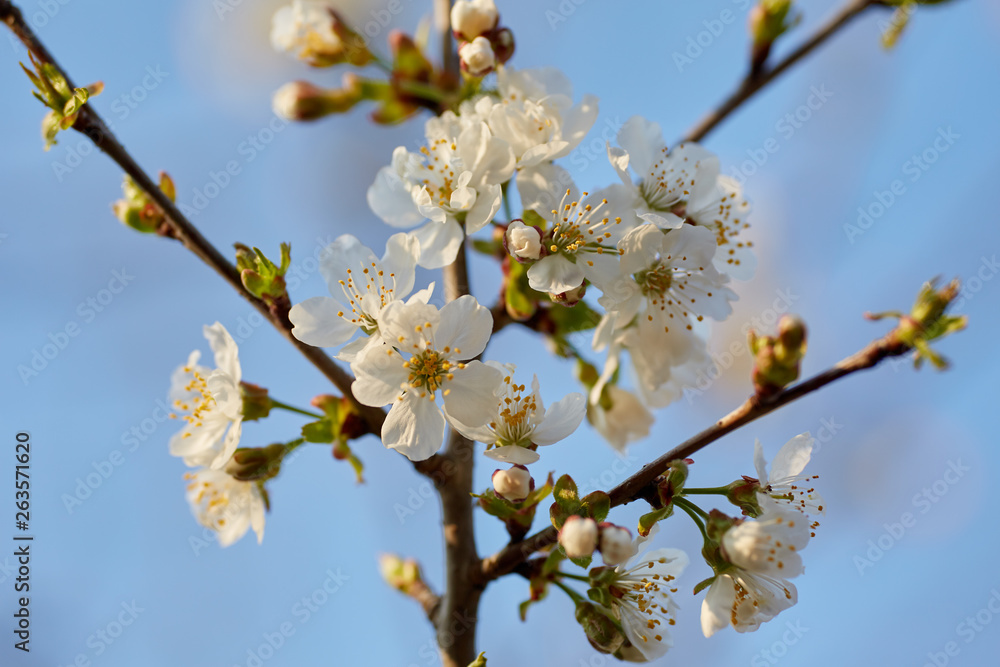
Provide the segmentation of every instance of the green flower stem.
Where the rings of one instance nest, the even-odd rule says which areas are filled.
[[[564,584],[558,580],[554,580],[551,582],[564,591],[574,602],[578,604],[586,601],[582,596],[571,588]]]
[[[513,220],[511,205],[509,197],[509,190],[510,180],[502,184],[502,195],[504,210],[508,224]]]
[[[431,102],[440,103],[446,101],[446,95],[443,91],[436,87],[414,81],[399,81],[398,86],[400,91],[412,95],[416,96]]]
[[[703,520],[703,517],[707,518],[707,514],[698,506],[683,498],[674,497],[673,503],[687,513],[697,525],[701,533],[706,544],[710,543]]]
[[[590,580],[589,576],[579,575],[566,572],[560,571],[556,573],[559,577],[563,577],[573,579],[590,584]]]
[[[684,488],[682,492],[685,495],[728,495],[729,491],[728,486],[722,486],[718,487],[692,488]]]
[[[272,398],[271,403],[273,408],[277,408],[307,416],[317,419],[324,419],[323,415],[305,410],[283,403]]]
[[[303,438],[299,438],[289,442],[285,444],[284,456],[286,456],[299,447],[305,444],[306,440]]]

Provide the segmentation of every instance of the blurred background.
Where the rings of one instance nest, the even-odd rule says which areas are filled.
[[[660,415],[652,433],[620,459],[589,427],[545,453],[534,473],[570,472],[585,491],[609,487],[737,405],[748,392],[745,325],[767,329],[786,309],[803,315],[812,334],[803,373],[812,375],[855,351],[888,327],[861,319],[862,312],[907,308],[925,279],[960,276],[968,287],[956,310],[970,316],[971,327],[938,347],[954,364],[945,374],[900,361],[842,381],[738,431],[698,455],[691,483],[709,487],[752,472],[753,440],[761,439],[769,459],[792,436],[809,430],[820,442],[811,464],[829,509],[806,553],[798,604],[751,635],[727,630],[706,641],[698,625],[701,600],[686,593],[710,571],[695,561],[682,579],[675,645],[661,664],[792,665],[992,665],[1000,636],[997,533],[987,491],[1000,466],[995,420],[1000,389],[993,330],[1000,325],[1000,237],[993,200],[999,168],[1000,5],[960,0],[939,8],[918,9],[895,51],[879,47],[881,12],[864,16],[726,121],[705,143],[746,186],[760,263],[754,280],[734,286],[741,298],[731,319],[712,333],[718,371]],[[323,446],[308,447],[271,486],[273,505],[262,546],[250,536],[224,550],[193,519],[184,498],[183,463],[166,452],[175,424],[155,421],[172,372],[194,347],[208,352],[201,326],[220,320],[239,340],[244,379],[267,386],[275,397],[300,406],[331,387],[248,304],[177,244],[133,233],[114,220],[109,204],[120,196],[121,171],[79,136],[67,131],[47,154],[37,129],[44,112],[17,63],[27,55],[14,41],[1,45],[0,267],[7,315],[0,326],[0,403],[6,444],[0,457],[1,505],[12,515],[14,433],[29,430],[32,440],[32,653],[12,649],[14,557],[0,546],[1,663],[14,665],[283,666],[356,664],[413,667],[439,664],[430,628],[416,604],[382,585],[375,554],[394,551],[420,560],[431,583],[440,586],[442,553],[437,500],[407,462],[368,437],[354,448],[367,465],[365,486]],[[275,254],[280,241],[290,241],[302,275],[291,294],[294,301],[327,293],[310,257],[342,232],[380,249],[390,232],[366,207],[365,191],[396,145],[419,141],[422,120],[391,128],[371,126],[362,110],[309,125],[285,126],[269,109],[272,91],[293,78],[336,86],[340,72],[308,68],[270,49],[267,31],[277,1],[179,0],[164,2],[25,0],[20,4],[37,32],[80,85],[102,79],[106,91],[93,102],[146,171],[168,170],[177,184],[179,202],[200,208],[192,221],[224,252],[237,240]],[[603,143],[634,113],[658,121],[671,141],[729,93],[743,75],[746,49],[745,0],[687,3],[542,0],[531,3],[498,2],[503,20],[517,35],[516,67],[558,66],[574,80],[575,92],[599,95],[602,110],[592,133],[565,164],[584,190],[613,182]],[[492,664],[600,666],[616,662],[592,651],[559,590],[520,623],[516,609],[529,590],[516,575],[491,586],[483,599],[479,643]],[[487,356],[537,370],[548,403],[574,390],[570,364],[551,359],[538,339],[511,326],[496,338]],[[357,0],[339,5],[354,25],[376,33],[376,47],[392,27],[412,31],[431,8],[419,1]],[[260,445],[294,438],[301,420],[279,414],[244,428],[244,444]],[[779,57],[811,31],[838,3],[804,0],[802,25],[775,49]],[[658,544],[683,547],[696,559],[700,543],[695,527],[683,518],[665,524]],[[34,375],[18,372],[71,323],[80,331]],[[488,305],[499,283],[495,265],[473,264],[473,289]],[[490,554],[506,541],[498,522],[479,516],[479,551]],[[241,169],[224,187],[206,189],[231,160]],[[639,506],[614,511],[615,522],[634,526]],[[495,466],[480,458],[476,486],[484,489]],[[115,272],[125,276],[126,288],[106,299]],[[284,623],[294,631],[271,650]]]

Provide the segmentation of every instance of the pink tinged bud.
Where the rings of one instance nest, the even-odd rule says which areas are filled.
[[[507,62],[514,54],[515,46],[513,34],[509,28],[503,28],[494,32],[491,36],[491,41],[497,62],[502,64]]]
[[[597,546],[599,529],[597,523],[592,519],[575,515],[568,517],[559,533],[558,540],[569,558],[585,558],[592,555]]]
[[[580,302],[585,296],[588,283],[584,282],[580,286],[569,291],[556,294],[550,294],[550,298],[555,302],[570,307],[574,306]]]
[[[497,63],[492,46],[487,38],[480,36],[469,42],[463,44],[459,49],[459,53],[462,69],[474,77],[481,77],[491,72]]]
[[[507,246],[511,254],[517,258],[533,260],[539,259],[541,251],[541,235],[537,228],[526,225],[518,219],[510,223],[506,233]]]
[[[534,482],[527,468],[521,465],[513,465],[510,469],[504,470],[498,469],[493,473],[492,482],[496,495],[512,502],[521,502],[529,495],[534,487]]]
[[[499,18],[497,9],[493,0],[457,0],[451,9],[451,27],[456,36],[470,42],[476,38],[492,30],[496,27]]]
[[[628,529],[606,522],[600,525],[600,535],[599,546],[605,565],[614,566],[620,564],[628,560],[633,554],[633,542],[631,533]]]

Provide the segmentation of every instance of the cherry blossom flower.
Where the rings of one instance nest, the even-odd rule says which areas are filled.
[[[765,499],[761,504],[763,512],[757,520],[745,520],[726,531],[722,538],[722,555],[731,566],[718,573],[711,585],[702,606],[701,620],[703,633],[706,637],[731,624],[738,632],[755,631],[762,624],[797,602],[797,591],[793,584],[786,580],[803,573],[803,565],[799,553],[807,544],[811,536],[809,521],[799,513]]]
[[[809,462],[815,440],[807,432],[790,439],[779,451],[772,462],[770,475],[768,474],[762,446],[759,440],[755,441],[754,463],[761,486],[758,492],[783,506],[793,508],[805,514],[821,514],[825,512],[824,501],[812,486],[812,481],[819,477],[815,475],[802,475],[802,471]]]
[[[718,270],[743,281],[752,277],[756,264],[751,242],[745,240],[749,207],[738,184],[730,178],[720,175],[718,157],[694,143],[681,144],[671,151],[667,148],[659,125],[637,116],[626,121],[618,135],[619,148],[608,146],[608,155],[623,184],[631,188],[634,203],[639,217],[664,229],[676,229],[686,222],[706,227],[714,234],[719,250],[713,257],[713,262]],[[629,167],[639,176],[634,182],[628,171]]]
[[[351,364],[357,378],[353,384],[354,395],[362,404],[379,407],[392,404],[382,428],[382,441],[385,446],[399,451],[412,460],[423,460],[434,454],[443,442],[446,416],[454,424],[486,424],[496,411],[496,388],[504,377],[500,371],[478,361],[466,361],[477,356],[484,350],[492,330],[492,317],[488,309],[478,304],[473,296],[465,295],[439,309],[426,303],[394,301],[382,311],[379,326],[386,345],[370,347]],[[439,392],[443,403],[443,412],[436,402]]]
[[[598,534],[598,525],[593,519],[574,515],[567,518],[558,535],[558,541],[569,558],[585,558],[592,555],[597,546]]]
[[[535,260],[539,259],[541,251],[541,235],[537,228],[526,225],[520,220],[514,220],[509,225],[505,235],[509,252],[516,257],[523,259]]]
[[[294,0],[291,5],[280,8],[273,16],[270,37],[273,48],[278,51],[288,53],[314,67],[325,67],[349,60],[355,65],[364,65],[371,57],[361,42],[360,37],[348,29],[337,14],[324,2]],[[356,38],[359,44],[351,43]]]
[[[585,279],[601,287],[618,275],[618,242],[627,230],[618,211],[623,208],[622,190],[616,185],[592,194],[585,192],[578,194],[575,185],[566,188],[558,205],[539,214],[549,223],[541,242],[543,256],[529,268],[527,275],[532,289],[558,295],[580,287]]]
[[[174,372],[169,396],[172,405],[185,423],[182,429],[171,438],[169,445],[171,455],[182,457],[187,466],[208,466],[214,469],[222,468],[235,451],[240,439],[243,417],[242,413],[241,370],[236,343],[222,324],[217,322],[204,328],[204,334],[214,354],[216,369],[211,370],[199,365],[201,353],[198,349],[190,354],[186,364]]]
[[[526,467],[516,464],[505,470],[499,469],[494,471],[491,479],[496,495],[512,502],[521,502],[531,493],[534,483],[530,473]]]
[[[429,220],[413,233],[420,242],[419,265],[426,268],[441,268],[454,260],[465,234],[472,234],[484,227],[499,210],[502,197],[501,184],[510,179],[514,166],[513,155],[507,143],[493,136],[485,123],[475,119],[461,118],[451,111],[430,120],[426,126],[427,144],[416,154],[401,146],[394,150],[391,165],[380,170],[367,194],[368,205],[386,224],[405,229]]]
[[[484,76],[492,71],[496,64],[496,58],[491,43],[487,38],[480,36],[469,42],[462,44],[458,52],[463,69],[473,76],[480,77]]]
[[[540,458],[534,447],[553,444],[567,437],[577,429],[585,416],[586,404],[584,395],[572,392],[545,410],[537,377],[533,377],[531,392],[526,393],[524,384],[520,385],[513,381],[514,366],[487,362],[492,367],[503,373],[503,381],[498,387],[494,400],[492,415],[480,426],[471,426],[454,421],[455,427],[467,437],[487,445],[486,455],[494,460],[524,465],[536,462]]]
[[[320,347],[333,347],[347,342],[359,330],[366,334],[343,348],[339,358],[349,361],[369,346],[382,344],[379,328],[381,313],[389,304],[405,298],[413,288],[419,245],[415,238],[403,233],[389,237],[384,256],[380,259],[350,233],[340,236],[322,252],[319,260],[320,270],[327,284],[332,297],[314,297],[293,306],[289,314],[295,337],[308,344]],[[427,303],[432,288],[415,293],[411,300]]]
[[[497,26],[499,15],[494,0],[457,0],[451,8],[450,18],[452,30],[463,39],[471,42],[477,37],[492,30]]]
[[[200,524],[217,532],[220,546],[226,547],[239,540],[251,527],[256,534],[259,543],[263,541],[265,518],[265,503],[261,489],[256,482],[239,481],[220,470],[203,468],[184,475],[187,482],[187,497],[194,515]]]
[[[671,595],[678,591],[674,583],[689,563],[688,557],[681,549],[661,548],[634,557],[626,564],[617,566],[610,587],[612,595],[612,611],[621,623],[625,636],[646,661],[654,660],[662,656],[673,644],[668,629],[673,624],[678,608]]]

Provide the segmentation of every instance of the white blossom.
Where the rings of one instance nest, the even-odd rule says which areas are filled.
[[[259,544],[264,537],[265,503],[261,491],[256,482],[238,481],[223,471],[205,468],[184,474],[187,481],[187,498],[193,513],[199,523],[217,533],[220,546],[225,547],[239,540],[251,527],[255,531]]]
[[[605,564],[611,566],[617,566],[635,555],[633,548],[633,539],[631,533],[628,529],[608,523],[601,523],[600,528],[599,549]]]
[[[525,225],[521,220],[515,220],[510,223],[506,232],[507,245],[510,253],[519,258],[535,260],[539,259],[541,250],[541,235],[536,227]]]
[[[796,436],[783,445],[772,462],[770,475],[768,474],[762,446],[759,440],[755,441],[754,462],[760,484],[759,492],[783,506],[793,508],[805,514],[821,514],[825,512],[824,501],[811,484],[818,476],[800,474],[810,460],[814,441],[808,432]]]
[[[203,329],[214,355],[216,369],[211,370],[198,364],[201,354],[199,350],[192,351],[186,364],[174,371],[169,397],[172,405],[185,423],[182,429],[171,438],[169,445],[171,455],[181,457],[189,467],[208,466],[215,469],[222,468],[235,451],[240,439],[242,424],[242,394],[240,384],[242,376],[236,343],[222,324],[217,322]]]
[[[616,451],[623,452],[628,443],[647,437],[655,418],[635,394],[615,384],[606,384],[601,382],[591,390],[587,408],[587,419],[598,432]]]
[[[568,394],[546,410],[543,403],[537,376],[533,377],[530,393],[526,392],[526,387],[513,381],[514,365],[501,365],[494,362],[486,363],[502,373],[503,382],[497,385],[492,414],[480,425],[468,425],[457,420],[453,421],[455,428],[467,437],[487,445],[486,455],[494,460],[524,465],[536,462],[540,458],[535,447],[551,445],[567,437],[577,429],[585,416],[586,404],[584,396],[579,393]]]
[[[531,493],[533,482],[531,475],[527,468],[521,465],[513,465],[507,470],[499,469],[494,472],[491,479],[496,495],[512,502],[521,502]]]
[[[332,64],[341,60],[346,48],[340,37],[334,30],[334,18],[327,3],[296,0],[291,5],[280,8],[273,16],[270,38],[274,50],[288,53],[314,66],[322,66]]]
[[[404,299],[413,288],[419,244],[412,236],[400,233],[389,237],[384,255],[380,260],[371,250],[350,234],[342,235],[324,249],[319,258],[320,271],[326,282],[332,297],[314,297],[293,306],[289,314],[295,337],[308,344],[320,347],[333,347],[348,342],[359,329],[365,335],[343,349],[339,357],[348,362],[368,346],[381,345],[379,326],[382,311],[391,303]],[[430,290],[421,290],[410,299],[426,303],[430,296]]]
[[[635,557],[627,564],[618,566],[615,571],[615,579],[611,582],[612,598],[612,610],[621,623],[627,639],[646,661],[654,660],[662,656],[673,644],[668,628],[673,625],[678,608],[672,597],[677,591],[675,582],[690,561],[685,553],[676,549],[660,548]]]
[[[498,13],[494,0],[456,0],[451,9],[450,17],[452,30],[467,41],[472,41],[477,37],[494,29],[498,22]]]
[[[514,168],[513,154],[507,143],[493,136],[485,123],[475,119],[461,118],[451,111],[428,121],[426,128],[428,143],[416,154],[401,146],[394,150],[391,165],[380,170],[367,195],[370,208],[389,225],[406,228],[428,221],[413,233],[420,242],[419,265],[426,268],[440,268],[454,261],[465,234],[473,234],[489,223],[500,207],[502,195],[501,184],[510,179]]]
[[[363,404],[378,407],[392,405],[381,431],[383,445],[399,451],[412,460],[423,460],[434,454],[443,442],[446,416],[454,424],[486,424],[496,411],[496,388],[504,377],[500,371],[478,361],[468,361],[483,352],[492,330],[492,317],[488,309],[478,304],[473,296],[465,295],[439,309],[426,303],[394,301],[382,311],[379,326],[386,345],[370,347],[351,364],[356,377],[353,387],[355,397]],[[443,414],[436,401],[439,392],[443,403]]]
[[[458,52],[466,71],[472,76],[481,77],[492,71],[496,64],[496,58],[490,41],[486,38],[480,36],[471,41],[461,45]]]
[[[569,558],[585,558],[592,555],[597,546],[598,534],[598,524],[592,519],[575,515],[567,518],[558,534],[558,541]]]
[[[726,531],[722,538],[722,555],[732,566],[718,574],[712,583],[703,602],[701,619],[703,634],[708,637],[729,624],[739,632],[755,631],[762,624],[797,602],[797,592],[793,584],[787,580],[803,573],[800,552],[807,544],[811,536],[810,524],[802,514],[765,500],[761,504],[764,511],[757,520],[746,520]]]
[[[751,243],[744,238],[750,206],[743,197],[739,185],[731,178],[720,175],[719,161],[715,155],[694,143],[683,143],[671,151],[667,148],[659,125],[637,116],[627,120],[617,135],[621,148],[608,146],[608,155],[622,182],[631,189],[634,205],[639,217],[664,229],[677,229],[686,221],[706,227],[713,233],[718,249],[711,260],[717,269],[742,281],[752,277],[756,263]],[[628,171],[630,167],[637,177],[634,182]]]

